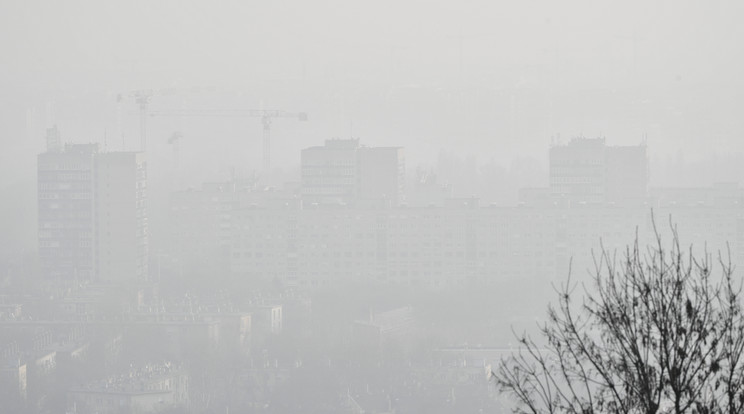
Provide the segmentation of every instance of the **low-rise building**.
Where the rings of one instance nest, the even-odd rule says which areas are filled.
[[[189,406],[189,377],[181,367],[168,363],[143,366],[109,378],[75,387],[68,392],[68,405],[70,410],[79,413],[98,413],[102,414],[127,412],[132,413],[155,413],[162,410],[179,406]]]

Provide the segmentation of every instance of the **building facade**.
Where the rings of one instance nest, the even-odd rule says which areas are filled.
[[[565,145],[558,145],[551,147],[549,155],[550,163],[550,194],[555,198],[562,198],[575,202],[624,202],[630,200],[637,202],[647,196],[648,176],[648,162],[645,145],[631,146],[607,146],[604,138],[575,138]]]
[[[62,150],[51,150],[38,155],[37,162],[38,237],[39,255],[44,274],[49,278],[57,280],[90,280],[96,277],[95,245],[96,221],[95,175],[98,147],[95,143],[84,145],[68,145]]]
[[[399,147],[361,147],[358,139],[333,139],[325,141],[325,145],[307,148],[301,151],[302,199],[308,203],[325,204],[346,204],[370,200],[382,200],[389,205],[397,205],[403,201],[403,195],[405,179],[405,163],[403,149]]]
[[[133,368],[123,374],[72,388],[67,394],[69,407],[72,412],[109,413],[155,413],[168,409],[189,407],[189,377],[183,369],[170,363],[163,363]]]
[[[96,161],[96,224],[97,234],[96,253],[98,276],[100,280],[117,282],[134,280],[143,281],[147,279],[148,271],[148,233],[147,210],[147,172],[144,154],[135,152],[111,152],[98,154]]]
[[[431,286],[442,286],[473,283],[534,283],[543,286],[564,281],[570,269],[583,276],[594,267],[592,253],[598,253],[600,243],[620,255],[638,234],[640,244],[652,241],[654,232],[653,215],[660,232],[669,237],[669,218],[678,223],[683,245],[693,244],[698,250],[707,245],[710,252],[725,251],[730,245],[733,263],[744,263],[744,213],[738,204],[679,204],[643,203],[633,206],[618,206],[610,203],[577,205],[526,205],[515,207],[480,206],[476,199],[452,199],[443,207],[366,208],[347,206],[304,206],[290,203],[263,205],[234,211],[231,237],[229,241],[231,273],[238,277],[253,278],[277,278],[308,287],[355,281]]]
[[[97,144],[68,144],[63,147],[54,147],[38,156],[37,196],[38,202],[38,233],[39,255],[45,278],[61,282],[84,281],[120,281],[145,280],[148,274],[147,263],[148,246],[146,166],[144,154],[132,152],[100,153]]]

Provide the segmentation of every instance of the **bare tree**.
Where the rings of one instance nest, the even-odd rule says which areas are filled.
[[[681,250],[676,227],[671,225],[672,241],[666,246],[654,222],[655,241],[645,248],[639,247],[638,237],[619,259],[602,245],[600,254],[594,254],[593,284],[583,288],[584,298],[576,304],[577,284],[570,281],[556,289],[558,296],[557,306],[549,306],[547,322],[539,327],[540,341],[526,334],[516,335],[521,345],[518,352],[502,360],[494,374],[500,390],[517,398],[517,412],[538,413],[653,413],[662,412],[685,413],[744,413],[744,321],[740,300],[741,284],[735,282],[729,253],[725,258],[718,254],[718,277],[713,276],[713,261],[707,252],[696,258],[692,249]]]

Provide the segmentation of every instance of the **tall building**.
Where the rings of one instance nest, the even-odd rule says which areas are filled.
[[[361,147],[358,152],[358,185],[360,198],[375,199],[384,199],[393,205],[398,205],[402,201],[402,195],[404,191],[405,175],[405,165],[403,149],[399,147]]]
[[[551,187],[527,189],[521,193],[526,201],[516,206],[480,205],[478,198],[451,198],[431,179],[419,179],[434,190],[408,204],[356,203],[309,203],[291,194],[268,196],[250,192],[234,194],[223,188],[184,193],[175,198],[172,216],[182,257],[212,256],[228,265],[231,276],[248,279],[281,280],[291,286],[310,287],[355,281],[442,287],[459,284],[486,283],[522,289],[529,303],[541,306],[554,295],[550,282],[562,283],[570,269],[579,279],[593,269],[599,242],[620,260],[627,244],[637,237],[641,246],[655,239],[653,213],[662,232],[669,230],[664,223],[669,216],[678,224],[683,243],[709,247],[709,252],[731,249],[733,263],[744,263],[744,192],[735,182],[707,188],[646,190],[647,172],[645,146],[607,147],[603,140],[579,140],[551,150]],[[326,147],[312,148],[312,167],[303,162],[303,185],[311,177],[320,188],[325,184],[320,178],[338,170],[338,166],[324,170],[322,160],[351,160],[355,148],[357,161],[365,157],[355,141],[345,142],[344,157],[324,153]],[[360,161],[352,171],[365,170],[364,161]],[[621,198],[640,199],[621,206]],[[350,195],[364,193],[362,184]],[[363,183],[364,172],[356,176]]]
[[[229,243],[231,216],[232,211],[241,207],[250,206],[273,192],[259,190],[253,181],[232,180],[227,182],[218,182],[204,183],[200,189],[190,189],[171,193],[170,200],[169,220],[170,224],[167,234],[166,253],[178,261],[181,271],[200,272],[220,272],[229,268]]]
[[[359,139],[349,139],[347,140],[326,140],[324,146],[317,146],[303,149],[301,153],[301,170],[302,192],[303,199],[312,202],[324,203],[331,202],[347,202],[354,198],[358,192],[357,177],[357,152],[359,148]]]
[[[621,146],[607,147],[607,151],[605,161],[606,170],[605,177],[605,196],[608,201],[635,200],[640,200],[645,199],[648,195],[649,167],[645,144],[636,146]]]
[[[96,161],[96,184],[95,188],[97,209],[96,222],[97,233],[96,254],[99,280],[110,281],[146,280],[148,272],[148,234],[147,211],[147,178],[144,152],[111,152],[98,154]]]
[[[38,235],[40,260],[46,279],[58,281],[112,281],[143,280],[147,278],[147,253],[146,164],[142,153],[125,152],[117,153],[99,153],[97,144],[68,144],[63,147],[54,146],[38,156]]]
[[[646,197],[648,182],[648,162],[645,145],[631,146],[607,146],[604,138],[574,138],[566,145],[553,146],[550,150],[550,191],[552,196],[579,202],[621,202],[631,200],[640,200]]]
[[[96,144],[66,145],[64,149],[53,149],[38,155],[37,161],[38,177],[37,195],[38,203],[38,241],[39,253],[42,269],[47,277],[57,280],[92,280],[95,274],[95,190],[94,186],[95,164],[98,148]]]
[[[401,203],[405,180],[405,165],[402,147],[361,147],[358,139],[327,139],[324,146],[317,146],[304,149],[301,154],[302,193],[303,199],[308,202],[325,204],[352,203],[359,200],[384,200],[387,204],[396,205]]]

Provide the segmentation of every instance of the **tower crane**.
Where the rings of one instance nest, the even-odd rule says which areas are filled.
[[[147,113],[151,116],[170,116],[193,117],[237,117],[260,118],[262,123],[263,131],[263,170],[265,174],[270,171],[271,163],[271,126],[274,118],[293,118],[302,121],[308,121],[308,114],[304,112],[290,112],[282,110],[270,109],[184,109],[182,110],[151,110]]]
[[[139,108],[139,119],[140,151],[146,151],[147,147],[147,117],[150,102],[154,96],[160,96],[173,95],[179,91],[175,88],[166,88],[164,89],[142,89],[124,93],[117,94],[117,98],[118,108],[117,112],[119,134],[121,134],[122,144],[124,147],[124,140],[122,126],[122,112],[121,107],[125,99],[132,98]]]
[[[122,130],[121,125],[121,105],[125,98],[126,97],[131,97],[139,107],[140,140],[140,151],[146,151],[146,116],[148,112],[148,108],[151,98],[158,92],[151,90],[139,90],[128,93],[121,93],[117,95],[117,102],[119,105],[118,118],[120,134]]]

